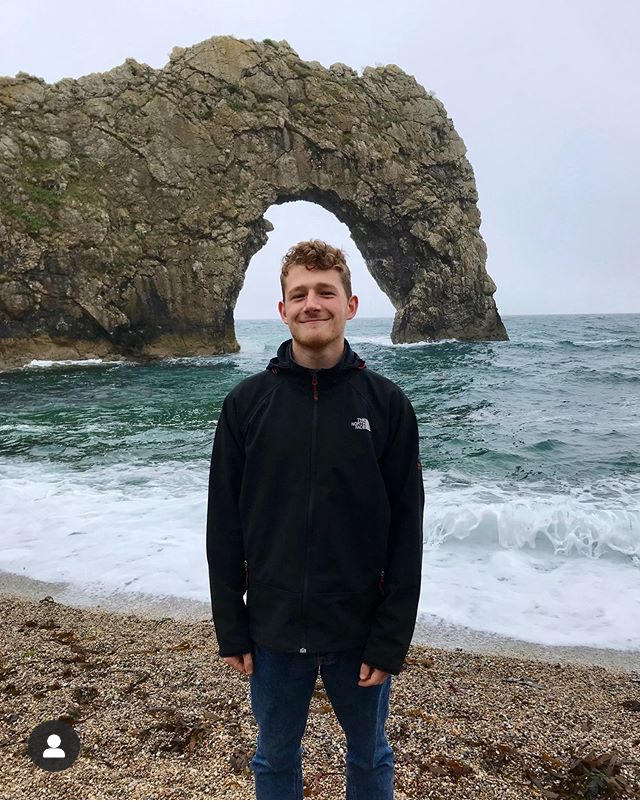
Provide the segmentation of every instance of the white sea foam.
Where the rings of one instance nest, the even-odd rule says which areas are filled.
[[[637,478],[600,480],[584,487],[564,488],[548,479],[535,482],[476,484],[466,480],[455,486],[435,472],[428,477],[426,492],[427,497],[425,522],[426,548],[437,549],[447,541],[464,539],[482,544],[492,550],[498,547],[509,549],[551,549],[556,554],[594,558],[606,555],[621,554],[640,561],[640,506],[637,501],[640,490]]]
[[[640,651],[640,569],[627,562],[611,559],[587,560],[523,549],[488,549],[467,541],[449,544],[425,553],[420,612],[451,624],[546,645],[587,646]]]
[[[640,520],[637,478],[603,481],[579,488],[563,489],[552,483],[473,483],[466,477],[425,472],[425,544],[420,612],[459,625],[541,643],[640,649]],[[68,581],[91,596],[117,591],[170,595],[207,602],[209,593],[205,552],[205,529],[208,462],[124,463],[78,471],[65,466],[16,460],[0,462],[0,569],[47,581]]]
[[[575,345],[603,345],[615,343],[620,342],[620,338],[614,338],[612,339],[583,340],[577,340],[571,341]]]
[[[48,368],[62,366],[79,366],[102,365],[117,365],[126,363],[124,359],[114,360],[104,360],[100,358],[86,358],[88,359],[68,360],[46,360],[34,359],[23,366],[23,369],[34,368]]]
[[[467,477],[445,477],[432,471],[425,474],[426,503],[423,578],[420,612],[465,627],[549,645],[577,645],[640,650],[640,506],[636,503],[640,486],[637,477],[604,479],[583,487],[563,489],[549,480],[529,483],[470,483]]]
[[[382,335],[378,336],[351,335],[347,334],[347,339],[351,345],[365,343],[369,343],[382,346],[401,349],[408,349],[425,346],[440,346],[446,344],[460,342],[456,339],[444,339],[436,341],[423,341],[408,343],[393,343],[389,336]]]
[[[0,467],[0,531],[4,532],[0,554],[0,569],[47,581],[68,581],[90,592],[133,591],[155,594],[171,593],[189,598],[204,599],[207,592],[206,569],[203,559],[207,466],[179,463],[114,465],[78,472],[58,466],[41,466],[25,463],[3,463]]]

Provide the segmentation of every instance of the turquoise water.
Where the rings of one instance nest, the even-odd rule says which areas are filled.
[[[398,383],[412,400],[419,422],[426,501],[422,614],[464,626],[539,641],[640,649],[640,382],[640,315],[505,316],[509,342],[391,344],[391,319],[361,319],[348,322],[346,337],[368,366]],[[126,589],[207,599],[203,545],[208,463],[217,415],[224,395],[242,378],[263,368],[289,333],[280,321],[240,321],[235,325],[241,352],[224,356],[163,361],[154,365],[39,362],[0,377],[0,569],[50,581],[64,579],[100,593]]]

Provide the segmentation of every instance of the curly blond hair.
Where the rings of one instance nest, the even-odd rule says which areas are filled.
[[[291,266],[296,265],[302,265],[311,270],[323,270],[334,269],[340,272],[342,283],[348,299],[352,297],[351,276],[344,252],[340,249],[334,247],[319,239],[300,241],[290,248],[283,258],[280,277],[283,302],[285,298],[285,280]]]

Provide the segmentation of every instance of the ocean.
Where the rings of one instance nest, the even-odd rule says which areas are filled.
[[[346,338],[368,366],[397,382],[411,399],[418,417],[425,488],[423,581],[419,615],[423,622],[461,627],[541,644],[640,650],[640,314],[503,316],[510,342],[443,342],[392,345],[390,318],[355,319],[347,323]],[[34,361],[20,370],[0,373],[0,570],[49,582],[65,582],[96,600],[118,592],[209,601],[204,537],[209,463],[217,416],[224,396],[242,378],[263,369],[289,331],[279,320],[238,320],[235,328],[242,351],[231,355],[166,360],[150,365],[92,360],[77,362]]]

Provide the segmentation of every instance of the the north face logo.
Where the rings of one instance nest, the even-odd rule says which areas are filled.
[[[366,430],[371,431],[369,422],[367,418],[358,418],[350,423],[355,429]]]

